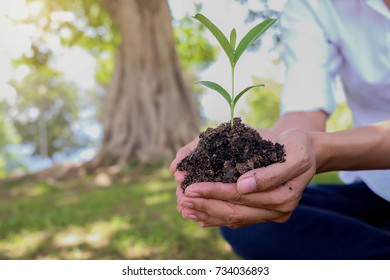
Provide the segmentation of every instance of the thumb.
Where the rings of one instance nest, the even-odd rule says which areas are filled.
[[[199,141],[199,138],[196,138],[180,149],[178,151],[175,158],[170,165],[170,170],[173,174],[174,173],[177,171],[177,164],[187,156],[192,153],[195,149]]]
[[[288,181],[291,174],[285,163],[276,163],[269,166],[253,170],[248,172],[244,174],[238,179],[237,184],[237,188],[239,193],[244,194],[266,191],[277,187]]]
[[[240,177],[237,182],[237,188],[239,192],[243,194],[250,193],[257,191],[259,192],[271,190],[293,179],[306,174],[305,181],[315,175],[316,165],[315,153],[307,133],[294,129],[292,129],[285,132],[279,136],[280,143],[284,144],[285,150],[285,161],[281,163],[275,163],[265,167],[249,171]]]

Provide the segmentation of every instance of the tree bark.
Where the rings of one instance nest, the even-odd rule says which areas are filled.
[[[188,89],[183,78],[179,61],[175,49],[169,8],[166,0],[103,0],[103,4],[121,31],[122,41],[117,50],[117,59],[112,80],[107,93],[104,106],[104,134],[101,149],[102,158],[110,158],[110,164],[125,163],[131,160],[137,160],[143,162],[150,162],[173,157],[177,149],[198,135],[199,119],[195,101]]]

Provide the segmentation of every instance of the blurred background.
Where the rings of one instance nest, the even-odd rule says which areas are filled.
[[[205,14],[227,35],[234,26],[237,30],[239,40],[253,26],[267,17],[278,17],[286,0],[218,0],[214,1],[196,0],[12,0],[0,0],[0,259],[234,259],[238,258],[220,236],[217,228],[201,229],[194,223],[184,220],[176,210],[175,183],[168,167],[177,150],[207,127],[229,120],[229,109],[219,95],[194,85],[197,80],[204,79],[215,81],[228,87],[230,80],[229,63],[217,42],[208,31],[191,17],[198,12]],[[256,83],[264,83],[266,87],[255,90],[238,104],[237,114],[250,125],[267,128],[277,120],[279,112],[279,97],[283,82],[283,66],[280,60],[279,28],[277,23],[243,55],[236,69],[236,87],[240,89]],[[351,116],[343,100],[343,95],[339,94],[340,105],[327,124],[331,132],[351,126]],[[316,177],[317,181],[338,181],[334,173]]]

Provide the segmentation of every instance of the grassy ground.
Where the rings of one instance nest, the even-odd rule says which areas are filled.
[[[7,185],[0,188],[0,259],[234,259],[238,258],[224,241],[216,228],[203,229],[198,227],[195,223],[184,220],[176,210],[175,184],[170,173],[165,169],[155,169],[131,170],[113,181],[105,172],[95,177],[66,183],[52,182],[27,182]],[[333,174],[326,174],[317,180],[336,181]]]
[[[238,258],[220,236],[217,228],[204,229],[198,227],[195,223],[184,220],[176,210],[175,184],[170,173],[165,169],[152,170],[134,170],[113,183],[111,187],[102,187],[109,184],[109,179],[104,173],[96,177],[64,184],[44,182],[2,186],[0,190],[0,259],[170,259],[234,259]]]

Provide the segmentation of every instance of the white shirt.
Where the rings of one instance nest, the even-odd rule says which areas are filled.
[[[390,119],[390,12],[382,0],[288,0],[281,18],[283,50],[282,56],[286,66],[286,79],[281,101],[281,112],[306,111],[323,110],[331,115],[336,105],[333,92],[335,78],[339,76],[343,86],[347,101],[352,111],[354,126],[360,126]],[[360,179],[364,181],[373,191],[390,202],[390,170],[372,170],[343,173],[341,177],[351,183]]]

